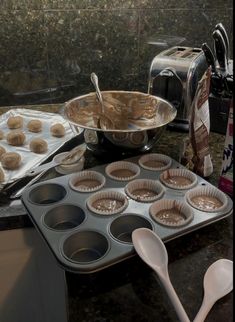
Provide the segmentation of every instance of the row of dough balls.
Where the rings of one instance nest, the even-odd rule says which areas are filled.
[[[24,143],[26,138],[24,133],[18,129],[23,128],[23,117],[20,116],[8,117],[7,124],[8,128],[13,130],[6,135],[7,144],[15,146],[22,146]],[[21,163],[21,157],[19,153],[15,152],[7,152],[4,147],[0,146],[0,161],[3,168],[7,170],[15,170],[19,168]],[[35,138],[30,141],[29,147],[32,152],[37,153],[45,153],[48,148],[47,142],[44,140],[39,138]],[[51,135],[55,137],[63,137],[65,134],[65,129],[63,125],[59,123],[55,123],[57,124],[52,125],[50,129]],[[38,133],[42,131],[42,121],[34,119],[28,122],[27,129],[31,132]],[[0,166],[0,182],[4,182],[4,172]],[[0,129],[0,140],[4,139],[4,133]]]
[[[22,146],[25,142],[26,137],[24,133],[22,131],[18,130],[14,130],[7,134],[6,139],[8,144],[14,146]],[[35,153],[44,153],[47,151],[48,147],[47,142],[44,140],[40,138],[35,138],[30,141],[29,146],[30,151],[31,151]],[[1,150],[3,149],[6,150],[4,148],[0,146]]]
[[[7,121],[7,125],[9,129],[19,129],[23,127],[23,117],[19,116],[11,116],[13,117],[9,117]],[[40,120],[34,119],[27,123],[27,129],[31,132],[38,133],[42,131],[42,123]],[[52,125],[50,129],[51,135],[57,137],[63,137],[65,134],[65,129],[63,125],[59,123],[55,123],[57,124]]]
[[[20,167],[22,159],[20,154],[16,152],[7,152],[4,147],[0,146],[0,161],[3,168],[7,170],[16,170]],[[30,143],[30,149],[32,152],[39,153],[43,153],[47,151],[47,142],[42,139],[34,138]],[[0,166],[0,182],[4,182],[4,173]]]

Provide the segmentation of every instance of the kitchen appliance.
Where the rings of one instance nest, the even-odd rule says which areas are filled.
[[[189,127],[190,108],[194,97],[198,82],[208,67],[206,59],[202,49],[198,48],[178,46],[174,46],[162,52],[154,57],[150,67],[148,85],[148,93],[164,98],[168,101],[177,109],[177,113],[176,118],[167,126],[187,131],[188,131]]]

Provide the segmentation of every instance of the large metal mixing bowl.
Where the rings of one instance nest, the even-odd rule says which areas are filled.
[[[151,149],[159,139],[167,124],[175,118],[177,111],[174,106],[162,98],[144,93],[131,91],[102,91],[102,95],[104,104],[104,114],[102,114],[102,109],[95,92],[74,98],[65,103],[62,112],[63,117],[75,128],[84,128],[84,136],[88,149],[98,156],[105,154],[114,158],[118,155],[122,154],[130,155],[132,154],[143,153]]]

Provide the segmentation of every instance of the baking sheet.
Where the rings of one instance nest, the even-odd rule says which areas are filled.
[[[0,190],[3,189],[6,184],[12,183],[24,177],[26,172],[27,171],[39,165],[47,159],[51,155],[59,149],[64,143],[68,141],[79,133],[70,127],[69,123],[59,114],[44,112],[33,110],[21,108],[17,108],[8,111],[0,116],[0,128],[4,133],[4,139],[0,141],[0,145],[5,148],[7,152],[16,152],[21,155],[22,161],[20,168],[16,170],[7,170],[2,168],[5,175],[5,179],[4,182],[0,183]],[[23,146],[12,146],[8,144],[6,140],[6,135],[11,131],[7,126],[7,121],[10,116],[23,116],[23,128],[18,130],[22,130],[26,137],[26,140]],[[30,141],[34,138],[40,138],[45,139],[48,145],[48,149],[46,153],[41,154],[37,154],[30,151],[29,146]],[[65,128],[65,136],[61,138],[53,137],[50,133],[50,127],[56,123],[61,123]],[[31,119],[36,119],[41,121],[43,125],[42,127],[42,131],[38,133],[29,132],[27,128],[27,124]],[[82,134],[82,128],[80,132]]]

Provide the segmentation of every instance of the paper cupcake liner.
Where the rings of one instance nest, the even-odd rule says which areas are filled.
[[[125,192],[131,199],[142,202],[152,202],[161,198],[163,195],[165,191],[163,186],[159,182],[155,180],[142,179],[138,179],[133,181],[132,181],[126,185],[125,190]],[[133,192],[138,189],[145,189],[153,191],[156,194],[153,196],[138,196],[133,193]]]
[[[88,209],[97,214],[104,215],[111,215],[115,214],[120,213],[126,209],[128,205],[128,201],[125,195],[117,191],[109,190],[105,190],[107,191],[103,191],[97,192],[93,195],[87,200],[87,205]],[[97,209],[97,208],[93,206],[95,202],[104,199],[110,199],[114,201],[113,204],[109,203],[107,207],[108,209]],[[115,201],[121,202],[121,205],[117,208],[115,210]]]
[[[152,204],[149,210],[150,215],[154,221],[160,224],[165,226],[178,228],[179,227],[185,226],[190,223],[193,219],[194,215],[192,210],[186,203],[170,199],[164,199],[156,201]],[[173,221],[174,218],[171,219],[170,216],[167,218],[162,218],[158,217],[158,213],[163,210],[173,209],[171,208],[176,208],[182,215],[182,220],[179,220],[177,223]]]
[[[185,197],[188,203],[193,207],[199,210],[209,212],[219,212],[225,209],[228,203],[228,199],[225,194],[218,189],[214,187],[204,186],[203,187],[199,187],[192,189],[185,194]],[[206,196],[215,198],[219,200],[222,204],[222,206],[217,208],[212,209],[208,208],[208,209],[202,206],[199,206],[192,201],[192,198],[197,196]]]
[[[178,168],[180,169],[169,169],[160,174],[159,180],[166,186],[173,189],[177,189],[181,190],[190,189],[196,185],[197,183],[197,176],[192,172],[186,169],[182,169]],[[174,176],[184,177],[188,179],[192,182],[191,184],[183,185],[176,185],[169,183],[165,181],[168,177],[176,177]]]
[[[154,153],[150,153],[152,154],[147,154],[141,157],[138,161],[139,165],[143,168],[148,170],[157,171],[162,171],[167,169],[171,166],[172,162],[172,159],[166,155]],[[166,165],[155,167],[145,165],[146,161],[147,163],[149,161],[157,161],[162,162]]]
[[[85,160],[83,156],[76,162],[76,163],[68,165],[62,165],[62,164],[55,167],[56,172],[60,173],[61,174],[69,174],[77,171],[81,171],[83,168]],[[54,161],[58,163],[60,163],[63,159],[69,153],[67,152],[62,152],[54,157]]]
[[[131,162],[125,161],[118,161],[110,164],[105,168],[105,173],[111,178],[118,181],[127,181],[131,180],[135,178],[140,174],[140,170],[139,166]],[[133,172],[134,174],[131,176],[116,176],[112,175],[112,172],[116,170],[129,170]]]
[[[100,173],[95,171],[82,171],[80,172],[75,174],[70,177],[69,181],[69,185],[73,190],[81,192],[91,192],[96,191],[102,188],[105,184],[106,180],[104,176]],[[82,180],[95,180],[99,182],[95,187],[89,187],[91,188],[84,186],[76,186],[76,182],[77,183]]]

